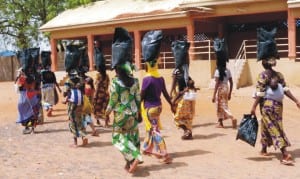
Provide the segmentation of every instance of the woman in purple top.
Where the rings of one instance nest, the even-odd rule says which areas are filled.
[[[141,98],[142,104],[141,106],[142,110],[142,114],[146,129],[146,136],[142,148],[143,154],[149,155],[153,155],[157,157],[162,159],[162,162],[167,164],[172,162],[172,158],[168,155],[165,142],[163,137],[160,132],[161,126],[159,118],[162,110],[162,105],[160,97],[162,93],[170,105],[174,114],[174,110],[172,107],[171,99],[166,89],[164,78],[158,73],[158,69],[157,56],[158,58],[160,44],[162,37],[161,31],[151,31],[146,33],[143,39],[142,44],[143,56],[146,63],[146,70],[147,74],[144,78],[142,83]]]

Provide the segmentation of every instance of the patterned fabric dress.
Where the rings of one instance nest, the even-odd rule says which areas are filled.
[[[216,104],[217,115],[218,119],[222,119],[225,120],[229,118],[233,118],[232,114],[229,109],[228,104],[228,97],[229,89],[228,82],[231,77],[232,79],[231,73],[229,69],[226,69],[225,71],[226,77],[225,75],[223,81],[220,81],[218,87],[217,91]],[[219,78],[220,76],[219,71],[217,68],[214,75],[215,78]]]
[[[108,90],[110,80],[108,75],[105,76],[107,77],[103,77],[99,72],[96,77],[95,84],[96,88],[95,95],[93,101],[94,110],[93,112],[96,118],[106,119],[105,118],[105,110],[106,110],[109,98],[109,88]]]
[[[282,117],[283,107],[282,102],[280,102],[270,99],[263,99],[260,103],[260,108],[262,117],[261,124],[261,142],[264,148],[265,147],[273,145],[275,149],[289,146],[291,145],[283,129]],[[259,74],[256,87],[256,95],[261,97],[265,96],[266,89],[269,84],[270,79],[270,75],[266,72],[263,72]],[[281,73],[277,72],[276,71],[278,78],[279,76],[279,83],[284,87],[286,86],[283,75]]]
[[[228,85],[224,83],[220,83],[218,87],[217,98],[217,104],[216,102],[217,110],[217,115],[218,119],[222,119],[224,120],[230,118],[232,118],[232,114],[229,109],[228,106],[228,93],[229,89]]]
[[[135,81],[133,85],[130,88],[125,86],[118,78],[113,78],[111,85],[109,102],[107,108],[107,113],[114,112],[113,130],[112,137],[112,142],[115,147],[122,153],[126,161],[129,162],[133,161],[135,158],[142,162],[142,157],[140,151],[140,143],[139,136],[138,123],[137,119],[138,117],[138,113],[140,109],[140,103],[141,99],[138,79],[134,79]]]
[[[69,97],[68,106],[68,107],[69,127],[70,131],[74,136],[75,137],[84,137],[87,135],[84,127],[84,123],[82,115],[83,99],[82,92],[81,94],[79,87],[77,86],[84,86],[84,83],[82,79],[80,78],[79,84],[77,84],[73,83],[70,79],[67,79],[65,83],[65,92],[67,92]],[[71,100],[70,101],[71,98],[75,98]]]
[[[176,112],[174,118],[175,125],[178,127],[181,125],[185,126],[188,130],[192,131],[192,124],[194,113],[195,101],[188,101],[183,99],[183,97],[181,97],[178,101],[177,99],[174,105],[176,106]],[[172,98],[174,98],[178,95],[180,91],[182,91],[187,87],[185,82],[183,73],[179,73],[178,71],[174,70],[173,74],[173,78],[174,76],[176,80],[176,85],[175,89],[172,93]]]
[[[157,106],[155,107],[147,108],[146,111],[147,118],[143,116],[144,120],[148,120],[151,126],[151,128],[150,129],[146,131],[146,136],[143,144],[142,149],[145,154],[151,154],[155,156],[162,157],[163,157],[167,154],[166,152],[167,150],[165,142],[163,137],[160,131],[160,120],[159,118],[162,110],[162,106]]]
[[[142,147],[142,151],[146,154],[152,155],[160,157],[164,157],[167,153],[166,145],[163,137],[160,131],[162,127],[160,120],[160,115],[162,111],[161,99],[160,99],[162,88],[165,84],[163,77],[154,77],[150,75],[144,78],[143,81],[142,89],[145,93],[145,98],[142,105],[142,114],[146,129],[146,136]]]
[[[176,126],[178,127],[182,125],[186,127],[188,130],[192,131],[192,125],[193,119],[195,112],[195,100],[185,100],[182,96],[180,100],[179,98],[179,101],[177,105],[177,109],[175,114],[174,119]]]

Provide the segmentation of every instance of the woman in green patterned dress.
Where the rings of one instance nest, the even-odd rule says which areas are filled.
[[[141,98],[138,79],[133,77],[132,71],[133,67],[132,63],[132,39],[130,35],[127,30],[121,27],[115,29],[112,47],[112,59],[111,68],[115,70],[117,76],[112,79],[110,90],[110,96],[108,104],[106,111],[106,116],[109,116],[112,111],[114,112],[113,128],[112,137],[112,142],[115,147],[122,153],[126,161],[125,170],[130,173],[134,172],[138,164],[142,162],[142,157],[140,151],[140,143],[138,126],[140,113],[140,106]],[[108,117],[105,119],[109,119]]]
[[[133,77],[129,75],[130,67],[131,69],[129,62],[124,64],[116,67],[117,76],[112,79],[110,91],[110,97],[106,113],[108,116],[113,110],[114,114],[112,141],[113,145],[122,153],[126,161],[125,169],[130,173],[134,172],[135,169],[138,163],[142,161],[142,157],[140,151],[140,143],[138,126],[138,122],[140,107],[140,94],[139,83],[138,79]]]

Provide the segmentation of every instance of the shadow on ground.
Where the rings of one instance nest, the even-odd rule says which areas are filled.
[[[197,139],[195,140],[200,139],[210,139],[222,136],[223,136],[227,135],[223,133],[211,133],[213,134],[205,135],[201,135],[199,134],[193,135],[193,139]]]
[[[157,171],[162,170],[171,169],[175,168],[189,166],[184,162],[174,162],[170,164],[162,164],[148,165],[148,166],[144,164],[143,165],[139,165],[136,171],[135,172],[132,176],[135,177],[145,177],[150,176],[150,172],[153,171]]]
[[[209,153],[210,153],[212,152],[201,150],[189,150],[191,151],[178,152],[174,152],[169,154],[174,158],[177,158],[190,156],[201,155]]]

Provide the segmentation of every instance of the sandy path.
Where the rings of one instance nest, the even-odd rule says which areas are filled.
[[[111,130],[97,127],[100,132],[100,137],[89,136],[89,144],[86,148],[80,147],[76,149],[67,147],[72,141],[66,119],[66,106],[60,104],[55,107],[54,117],[45,119],[45,124],[37,127],[36,134],[28,135],[23,135],[21,126],[15,123],[17,115],[16,111],[17,95],[13,92],[13,82],[1,82],[0,87],[0,168],[0,178],[122,178],[141,177],[152,178],[224,178],[242,178],[300,178],[300,138],[300,112],[291,101],[285,98],[284,103],[284,125],[288,137],[293,145],[288,149],[294,156],[296,162],[294,166],[282,166],[279,161],[280,153],[272,148],[268,149],[272,155],[269,159],[258,155],[260,148],[259,137],[255,148],[241,141],[235,141],[237,131],[230,128],[230,121],[225,122],[226,129],[218,129],[214,127],[216,118],[214,105],[211,101],[212,90],[203,89],[199,92],[193,130],[194,140],[186,141],[181,140],[182,131],[176,129],[172,121],[172,115],[168,106],[164,106],[162,118],[164,129],[162,133],[165,137],[168,149],[175,162],[169,165],[160,164],[155,158],[144,156],[144,164],[140,165],[134,175],[128,174],[123,170],[124,162],[122,156],[111,144]],[[234,91],[230,106],[232,113],[240,120],[243,114],[249,112],[252,103],[251,94],[254,87],[250,87]],[[300,87],[291,87],[294,93],[300,100]],[[144,124],[140,124],[141,137],[145,137]]]

